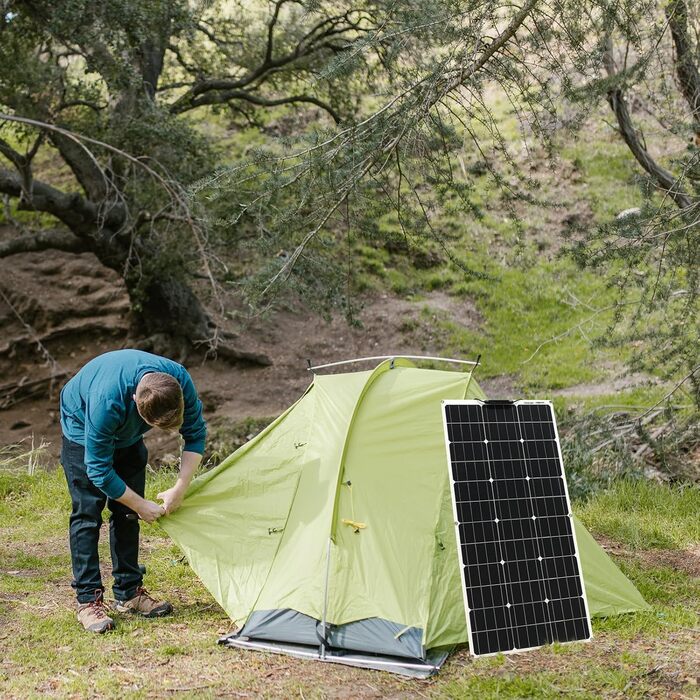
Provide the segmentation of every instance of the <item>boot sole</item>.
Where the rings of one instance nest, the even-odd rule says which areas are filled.
[[[104,627],[93,629],[83,626],[81,622],[81,625],[85,631],[90,632],[94,634],[103,634],[107,632],[115,629],[115,623],[110,623]]]

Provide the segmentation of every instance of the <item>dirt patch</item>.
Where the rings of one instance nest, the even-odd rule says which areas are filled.
[[[642,564],[646,567],[669,567],[685,573],[691,577],[700,577],[700,545],[694,545],[688,548],[679,550],[662,549],[640,550],[631,550],[616,542],[603,536],[596,535],[596,541],[609,553],[628,560],[633,560]]]
[[[48,457],[55,458],[60,452],[60,428],[57,403],[60,386],[92,356],[128,345],[129,301],[122,280],[90,254],[74,255],[53,251],[17,256],[0,261],[0,326],[4,332],[0,344],[0,400],[21,383],[19,401],[0,412],[0,445],[24,441],[27,448],[43,439],[49,442]],[[436,324],[438,319],[449,318],[463,327],[477,328],[482,320],[471,301],[437,291],[415,301],[384,294],[363,299],[354,324],[337,314],[326,320],[301,308],[287,308],[250,322],[240,335],[242,343],[268,355],[274,363],[268,367],[238,367],[219,360],[203,362],[193,357],[187,364],[205,405],[206,418],[227,422],[278,415],[302,394],[312,378],[306,368],[308,359],[317,364],[356,357],[393,354],[438,354],[440,347],[440,333]],[[153,458],[178,452],[177,438],[154,430],[146,438]],[[374,364],[354,365],[354,369],[368,369]]]
[[[603,381],[593,383],[581,384],[549,392],[553,395],[567,397],[578,397],[583,398],[607,395],[643,386],[657,385],[661,383],[658,379],[642,373],[632,373],[616,377]]]
[[[489,399],[508,399],[512,400],[521,396],[521,391],[518,387],[517,381],[515,377],[511,375],[500,375],[500,376],[483,379],[479,378],[478,382],[481,387]]]
[[[650,566],[667,566],[686,573],[691,577],[700,578],[700,545],[683,550],[652,550],[641,552],[639,558],[646,564]]]

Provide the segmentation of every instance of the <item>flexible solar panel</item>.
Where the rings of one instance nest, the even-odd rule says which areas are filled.
[[[476,656],[533,649],[548,643],[591,639],[591,627],[555,419],[551,403],[543,401],[444,401],[443,415],[457,536],[463,580],[470,650]]]

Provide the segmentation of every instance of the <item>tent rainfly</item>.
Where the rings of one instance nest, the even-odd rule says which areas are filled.
[[[167,532],[183,550],[193,570],[240,629],[220,641],[234,646],[289,653],[298,656],[425,677],[437,671],[453,647],[468,641],[441,412],[441,400],[486,398],[469,372],[421,369],[399,357],[379,363],[375,370],[316,376],[302,397],[258,435],[217,466],[194,481],[180,509],[162,521]],[[575,529],[591,616],[605,616],[648,609],[642,596],[577,520]]]

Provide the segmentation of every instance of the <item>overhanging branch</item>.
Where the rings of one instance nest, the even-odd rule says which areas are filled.
[[[31,235],[22,235],[7,241],[0,242],[0,258],[8,257],[12,255],[53,249],[77,253],[90,251],[89,240],[76,236],[68,231],[56,230],[47,230]]]
[[[98,207],[77,193],[66,193],[40,181],[33,180],[31,189],[29,193],[23,191],[23,182],[18,174],[0,167],[0,191],[13,197],[25,197],[21,202],[21,208],[45,212],[54,216],[65,224],[77,235],[87,235],[93,232],[99,215]]]
[[[621,135],[636,160],[658,185],[662,189],[670,196],[679,208],[684,209],[689,208],[693,203],[691,199],[681,186],[677,177],[657,163],[645,148],[633,123],[621,87],[612,86],[608,91],[607,98],[611,108],[616,117]],[[613,57],[612,40],[608,36],[603,59],[606,71],[610,78],[615,78],[617,74]]]
[[[242,100],[258,106],[269,107],[287,104],[305,103],[312,104],[326,111],[334,120],[338,124],[341,120],[340,115],[327,103],[315,97],[308,95],[296,95],[278,98],[267,98],[242,90],[230,90],[232,91],[211,92],[207,93],[192,101],[189,107],[194,108],[205,105],[220,104],[237,100]]]

